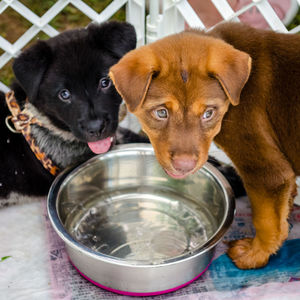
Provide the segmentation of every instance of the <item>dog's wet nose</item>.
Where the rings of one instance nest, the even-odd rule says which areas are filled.
[[[186,173],[191,171],[196,167],[197,161],[197,160],[189,156],[185,155],[180,155],[182,156],[173,157],[172,162],[173,168],[180,172]]]
[[[87,131],[90,136],[95,136],[100,135],[103,131],[105,127],[106,122],[104,121],[106,120],[102,120],[96,119],[98,120],[93,120],[88,123]]]
[[[104,120],[94,119],[96,120],[91,120],[85,124],[81,123],[81,128],[85,131],[87,135],[91,137],[95,137],[99,136],[99,138],[101,134],[104,130],[106,126],[106,121]]]

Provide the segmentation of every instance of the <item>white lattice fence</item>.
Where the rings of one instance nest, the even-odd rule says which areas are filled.
[[[22,48],[26,45],[41,31],[52,37],[59,33],[56,29],[49,25],[52,19],[61,13],[61,12],[67,5],[71,4],[93,21],[100,23],[107,20],[117,12],[122,6],[126,5],[126,20],[134,25],[137,33],[138,45],[144,44],[145,0],[114,0],[100,13],[98,13],[89,6],[83,1],[79,0],[58,0],[43,16],[39,17],[32,11],[18,0],[2,0],[0,3],[0,25],[1,23],[1,14],[9,7],[10,7],[17,12],[33,25],[14,43],[11,43],[0,35],[0,48],[5,51],[0,57],[0,69],[4,67],[12,58],[18,55]],[[0,81],[0,89],[4,91],[8,91],[8,87],[6,86]]]
[[[148,0],[149,14],[145,20],[145,0],[114,0],[99,14],[83,1],[79,0],[58,0],[43,16],[39,17],[27,7],[18,0],[2,0],[0,3],[0,26],[1,24],[1,14],[9,7],[16,11],[31,23],[32,25],[15,43],[11,43],[0,35],[0,47],[4,52],[0,57],[0,70],[12,59],[20,52],[23,47],[27,44],[41,31],[52,37],[59,33],[56,29],[49,25],[50,21],[59,14],[70,3],[93,21],[98,22],[102,22],[107,20],[124,5],[126,5],[126,20],[134,25],[137,32],[138,42],[138,46],[142,45],[146,39],[147,43],[151,42],[163,36],[184,30],[185,22],[190,26],[205,29],[203,22],[195,12],[187,0]],[[235,12],[231,7],[226,0],[198,0],[201,1],[211,1],[221,15],[224,21],[239,21],[239,16],[256,6],[259,11],[272,29],[281,32],[288,33],[287,28],[276,14],[272,7],[267,0],[252,0],[252,2]],[[0,81],[0,90],[8,91],[8,87]],[[300,26],[299,26],[290,31],[290,33],[300,32]],[[300,4],[300,0],[292,0],[294,5]],[[145,31],[145,21],[147,25]]]
[[[162,0],[161,14],[159,11],[157,1],[150,1],[150,14],[147,18],[147,43],[151,42],[161,37],[184,30],[185,26],[185,22],[191,27],[195,27],[203,29],[206,29],[204,24],[200,18],[193,9],[187,0]],[[222,21],[235,21],[239,22],[239,16],[256,7],[271,29],[279,32],[288,33],[295,33],[300,32],[300,25],[293,29],[288,31],[282,20],[278,16],[272,7],[269,2],[271,0],[257,0],[247,1],[251,2],[235,12],[229,4],[227,0],[210,0],[218,11],[224,20]],[[298,3],[300,6],[300,0],[291,0],[291,6],[294,11],[298,9]],[[209,1],[207,0],[198,0],[201,1]],[[151,12],[151,7],[152,9],[152,15]]]

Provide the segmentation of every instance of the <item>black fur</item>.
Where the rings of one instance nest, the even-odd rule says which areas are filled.
[[[24,138],[21,134],[14,134],[8,130],[4,122],[5,117],[9,114],[8,110],[5,106],[4,94],[1,93],[0,99],[1,103],[0,115],[1,125],[0,151],[1,155],[0,184],[0,199],[5,198],[9,195],[11,191],[16,191],[22,194],[42,195],[46,193],[50,183],[54,178],[42,167],[40,163],[35,157]]]
[[[100,88],[100,78],[106,78],[110,67],[114,64],[128,51],[136,47],[136,39],[133,27],[126,23],[108,22],[101,25],[92,24],[87,28],[67,31],[47,41],[39,41],[32,47],[24,52],[14,61],[13,69],[19,83],[26,93],[31,103],[41,112],[45,113],[56,126],[64,130],[72,131],[77,138],[84,142],[98,140],[109,136],[111,132],[115,132],[118,124],[118,112],[121,99],[113,86],[106,89]],[[58,97],[59,92],[66,89],[71,92],[71,100],[63,102]],[[103,130],[99,136],[99,128]],[[92,130],[97,134],[91,135]]]
[[[69,165],[80,163],[93,155],[86,143],[115,135],[118,125],[118,115],[121,98],[111,83],[107,88],[100,87],[100,78],[106,78],[110,67],[115,63],[127,52],[136,47],[136,37],[134,29],[129,23],[113,22],[104,23],[100,25],[92,24],[85,28],[66,31],[46,41],[39,41],[16,58],[13,64],[13,69],[17,80],[12,86],[19,104],[23,107],[26,95],[34,108],[50,122],[52,129],[37,126],[33,126],[33,133],[41,146],[57,164],[64,168]],[[5,126],[4,119],[10,114],[5,102],[4,94],[0,93],[0,132],[1,136],[0,141],[1,168],[0,173],[0,199],[7,198],[12,191],[25,195],[46,195],[54,177],[48,173],[34,155],[22,135],[13,133]],[[144,141],[144,139],[124,129],[125,135],[121,142],[129,142]],[[71,92],[71,98],[67,101],[62,101],[58,95],[63,88]],[[59,137],[53,128],[59,129],[60,133],[67,133],[66,137]],[[130,135],[130,141],[126,136]]]
[[[232,187],[235,197],[239,197],[247,195],[245,190],[241,179],[232,166],[225,164],[220,163],[218,160],[211,156],[209,156],[208,162],[210,163],[220,171],[224,176]]]

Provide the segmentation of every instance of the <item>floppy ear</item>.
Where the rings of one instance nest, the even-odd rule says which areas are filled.
[[[141,106],[145,99],[151,82],[154,76],[158,74],[159,70],[156,58],[151,49],[146,47],[139,47],[141,48],[132,51],[127,54],[116,64],[110,68],[109,75],[113,82],[117,90],[125,102],[130,112],[134,112],[139,106]]]
[[[210,48],[209,53],[207,69],[210,76],[214,77],[218,80],[230,102],[234,105],[238,105],[240,100],[240,96],[241,92],[249,77],[251,69],[251,57],[247,53],[237,50],[231,46],[225,43],[220,47],[216,46]]]
[[[52,56],[51,49],[45,41],[38,41],[35,45],[29,48],[23,52],[17,57],[13,63],[13,70],[17,80],[26,93],[27,96],[32,103],[36,99],[41,81],[46,70],[51,61]]]
[[[109,21],[101,24],[91,23],[87,28],[90,41],[100,48],[104,49],[112,54],[118,58],[120,58],[126,53],[136,47],[136,35],[134,27],[130,24],[126,22]]]

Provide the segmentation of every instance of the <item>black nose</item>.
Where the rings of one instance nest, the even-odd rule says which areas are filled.
[[[87,136],[92,137],[100,137],[101,133],[104,131],[107,124],[107,121],[105,120],[101,120],[98,119],[94,120],[90,120],[84,123],[82,121],[80,124],[81,129],[85,132]]]

